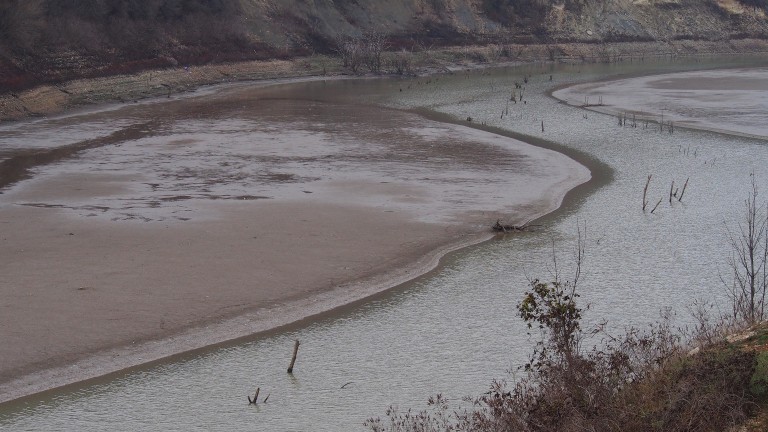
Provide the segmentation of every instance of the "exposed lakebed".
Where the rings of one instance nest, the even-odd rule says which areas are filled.
[[[613,180],[595,192],[574,194],[563,209],[541,220],[539,231],[499,239],[450,255],[437,272],[364,303],[273,334],[128,373],[95,384],[46,395],[43,400],[5,405],[0,424],[13,430],[67,429],[96,430],[118,423],[123,430],[230,430],[255,427],[259,430],[355,430],[366,417],[382,415],[389,404],[420,408],[428,396],[441,392],[452,400],[486,391],[492,379],[513,377],[506,372],[525,362],[533,343],[514,311],[530,277],[551,277],[553,241],[563,275],[568,276],[577,224],[587,225],[587,254],[582,282],[582,300],[591,305],[586,318],[592,322],[606,320],[618,331],[629,325],[643,325],[657,319],[661,310],[669,308],[678,313],[681,326],[689,322],[684,309],[695,299],[705,299],[725,307],[720,278],[727,253],[725,226],[737,220],[752,172],[756,173],[761,190],[768,190],[768,178],[760,174],[768,161],[766,141],[681,129],[671,134],[652,128],[617,127],[615,117],[588,112],[562,104],[546,95],[548,88],[570,81],[591,81],[613,74],[666,72],[708,66],[701,63],[647,65],[523,67],[408,80],[300,84],[293,88],[296,93],[376,95],[393,107],[409,108],[425,106],[433,110],[549,140],[599,160],[611,167]],[[690,182],[683,202],[663,202],[654,215],[641,210],[642,189],[649,174],[655,176],[648,193],[654,201],[665,197],[671,182]],[[285,368],[294,338],[303,341],[294,375],[286,375]],[[258,386],[271,397],[266,405],[248,406],[245,396]],[[523,103],[508,104],[515,82],[521,82],[528,75]]]

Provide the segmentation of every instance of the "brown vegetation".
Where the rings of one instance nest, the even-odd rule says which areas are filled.
[[[452,411],[450,403],[441,396],[430,398],[428,411],[400,413],[392,407],[387,412],[388,421],[373,417],[365,423],[372,431],[464,431],[487,432],[505,431],[552,432],[588,431],[597,432],[707,432],[768,430],[768,323],[764,319],[766,224],[768,220],[757,203],[757,190],[753,182],[751,194],[745,202],[745,221],[737,233],[729,235],[734,257],[729,263],[735,282],[730,290],[734,307],[733,316],[716,319],[714,324],[703,306],[691,309],[698,325],[690,332],[674,330],[667,317],[645,330],[631,329],[622,336],[612,336],[603,324],[589,332],[581,328],[582,310],[578,305],[578,284],[583,253],[581,231],[576,256],[576,271],[571,281],[560,281],[556,270],[554,281],[547,283],[534,279],[516,309],[531,330],[540,329],[541,337],[530,359],[522,368],[528,374],[511,387],[503,382],[495,382],[488,393],[470,401],[474,408],[462,412]],[[589,349],[584,346],[590,336],[599,336],[601,341]]]
[[[719,334],[714,340],[706,341],[704,330],[692,341],[703,346],[691,353],[666,319],[645,331],[633,330],[621,337],[613,337],[601,328],[593,332],[603,338],[601,345],[586,351],[582,347],[586,334],[580,327],[581,310],[576,304],[575,285],[534,281],[518,308],[521,316],[533,327],[543,326],[544,335],[529,363],[524,367],[529,375],[509,389],[505,383],[494,383],[488,393],[472,401],[475,408],[462,412],[451,411],[448,401],[439,396],[429,400],[430,409],[417,413],[409,412],[402,414],[391,408],[387,412],[389,420],[371,419],[365,424],[373,431],[596,431],[616,432],[725,431],[748,422],[757,423],[757,415],[765,411],[768,393],[768,353],[751,348],[749,344],[768,340],[768,324],[752,329],[746,342],[729,342]]]

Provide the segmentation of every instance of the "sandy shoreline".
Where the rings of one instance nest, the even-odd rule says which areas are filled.
[[[130,118],[118,143],[105,144],[37,170],[33,178],[14,185],[0,194],[0,270],[5,275],[0,287],[3,300],[0,401],[6,401],[295,322],[394,287],[434,268],[447,252],[491,238],[488,227],[498,216],[517,223],[556,210],[568,190],[590,179],[587,169],[561,154],[463,126],[428,121],[413,114],[367,107],[283,102],[264,106],[257,90],[222,91],[171,101],[36,122],[34,128],[16,126],[0,130],[20,143],[56,135],[65,126],[73,143],[96,128]],[[223,113],[200,120],[200,113]]]
[[[7,380],[0,385],[1,401],[5,402],[108,374],[182,353],[261,333],[317,315],[373,295],[411,280],[435,268],[443,256],[450,252],[492,238],[490,233],[448,232],[428,226],[405,226],[397,224],[398,240],[419,244],[417,248],[406,248],[390,243],[379,246],[389,249],[366,255],[389,256],[390,262],[368,271],[348,272],[312,291],[309,284],[283,297],[283,293],[269,292],[266,299],[256,298],[240,291],[237,302],[252,301],[263,306],[255,310],[247,307],[237,308],[220,316],[214,314],[191,327],[162,331],[165,325],[172,328],[174,317],[153,317],[155,331],[138,324],[140,319],[132,316],[118,321],[121,325],[132,324],[132,329],[143,328],[143,334],[135,334],[131,331],[119,332],[111,325],[104,340],[92,342],[94,348],[78,352],[72,350],[48,362],[24,364],[10,371],[4,370]],[[365,217],[374,222],[392,222],[371,220],[371,215],[353,208],[327,209],[333,220],[324,221],[331,227],[336,226],[339,217]],[[80,331],[114,318],[100,316],[92,311],[80,311],[90,316],[89,322],[80,322]],[[348,260],[360,260],[362,252],[368,249],[365,244],[347,245],[355,253],[344,257]],[[175,301],[172,309],[195,308],[184,302]],[[56,350],[56,340],[46,340],[50,350]],[[284,208],[273,216],[284,220],[286,216]],[[29,353],[17,353],[16,358],[23,360]],[[215,307],[222,308],[231,307],[225,301]],[[96,287],[84,287],[83,291],[96,290]],[[369,260],[371,266],[377,265]]]

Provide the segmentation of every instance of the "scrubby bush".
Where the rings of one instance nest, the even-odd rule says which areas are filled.
[[[587,332],[581,327],[582,311],[578,304],[577,282],[580,273],[582,250],[577,254],[577,271],[571,282],[562,282],[557,277],[550,283],[533,280],[516,310],[532,331],[541,330],[541,337],[530,359],[523,367],[527,375],[511,386],[501,382],[493,383],[489,392],[472,400],[472,408],[461,412],[452,411],[444,397],[432,398],[426,411],[400,413],[390,407],[386,420],[370,419],[365,423],[372,431],[476,431],[564,432],[575,431],[608,432],[681,432],[685,431],[720,432],[744,423],[757,403],[768,397],[768,360],[752,350],[726,342],[723,323],[710,324],[700,312],[694,333],[686,340],[673,327],[668,314],[645,330],[632,329],[621,336],[612,336],[603,325]],[[583,346],[590,337],[599,337],[599,343],[588,349]]]
[[[339,55],[342,61],[343,67],[348,68],[354,73],[359,73],[364,65],[370,72],[377,73],[381,72],[382,68],[382,58],[386,44],[386,39],[383,34],[376,32],[369,32],[360,37],[345,37],[339,38],[336,42],[336,51]]]

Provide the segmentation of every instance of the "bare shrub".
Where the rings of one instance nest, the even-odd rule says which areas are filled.
[[[403,51],[398,52],[391,55],[388,61],[389,66],[393,73],[399,75],[412,74],[413,71],[411,61],[411,54],[403,50]]]
[[[359,73],[364,65],[370,72],[377,73],[381,72],[382,66],[382,59],[383,53],[386,47],[386,39],[383,34],[376,32],[369,32],[360,37],[352,37],[348,36],[337,39],[336,44],[336,51],[339,55],[342,61],[343,67],[348,68],[354,73]]]
[[[757,204],[758,193],[754,173],[752,177],[750,194],[744,202],[744,208],[743,221],[738,223],[736,230],[728,229],[728,238],[731,249],[731,255],[728,261],[728,266],[733,278],[729,284],[723,279],[727,287],[727,293],[731,299],[733,308],[733,317],[748,324],[752,324],[761,321],[765,318],[765,303],[766,289],[768,285],[768,274],[766,267],[768,263],[768,206]]]
[[[370,72],[379,73],[382,67],[382,54],[385,48],[386,42],[384,35],[378,32],[372,31],[364,35],[363,42],[363,60]]]
[[[363,63],[363,45],[360,38],[347,37],[337,40],[337,52],[341,58],[343,67],[348,68],[354,73],[357,73]]]
[[[432,399],[426,411],[401,413],[391,407],[387,414],[389,421],[370,419],[365,425],[375,431],[473,431],[477,432],[506,431],[537,432],[583,431],[600,432],[673,432],[693,431],[712,432],[728,430],[745,421],[758,395],[752,393],[751,386],[757,365],[755,352],[727,345],[717,336],[723,327],[700,315],[697,329],[704,333],[698,340],[702,345],[696,354],[690,354],[679,332],[672,327],[672,313],[663,313],[659,321],[645,329],[631,329],[619,336],[612,336],[603,324],[588,333],[581,328],[582,309],[578,305],[578,282],[583,254],[582,238],[580,233],[575,276],[569,281],[561,281],[558,276],[556,261],[553,282],[530,281],[528,290],[517,307],[518,313],[531,329],[541,329],[541,337],[529,362],[523,367],[527,374],[510,388],[504,382],[494,382],[486,394],[470,400],[472,407],[462,412],[450,410],[448,401],[442,398]],[[600,338],[600,342],[587,351],[582,347],[589,336]]]

